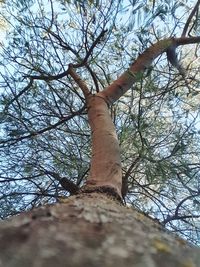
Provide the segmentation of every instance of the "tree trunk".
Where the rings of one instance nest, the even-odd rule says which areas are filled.
[[[82,194],[70,197],[65,202],[50,206],[45,206],[23,214],[4,222],[0,223],[0,266],[13,267],[76,267],[80,266],[95,267],[127,266],[136,267],[194,267],[200,266],[200,253],[199,249],[191,246],[180,238],[169,233],[157,222],[130,208],[125,207],[103,194],[97,193],[91,193],[87,194]]]
[[[92,144],[92,154],[91,159],[90,174],[86,182],[86,189],[94,190],[98,189],[113,190],[113,193],[121,199],[122,173],[120,155],[120,149],[115,127],[110,116],[108,106],[105,100],[101,97],[97,95],[91,95],[88,99],[88,115],[89,123],[91,128]]]

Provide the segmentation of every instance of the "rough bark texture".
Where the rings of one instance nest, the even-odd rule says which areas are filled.
[[[170,234],[165,230],[155,221],[132,209],[120,205],[103,194],[96,193],[77,195],[66,199],[65,203],[59,203],[55,205],[42,207],[30,212],[21,215],[0,224],[0,266],[13,267],[67,267],[76,267],[80,266],[95,267],[127,266],[136,267],[196,267],[200,266],[200,250],[187,244],[184,240]]]

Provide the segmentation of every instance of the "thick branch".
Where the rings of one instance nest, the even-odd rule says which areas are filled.
[[[130,67],[128,70],[127,70],[117,79],[109,86],[102,91],[102,92],[98,94],[106,98],[108,103],[113,103],[120,98],[123,94],[127,92],[127,90],[131,88],[132,85],[140,79],[141,75],[152,63],[158,56],[165,52],[172,46],[177,46],[191,44],[200,42],[200,37],[192,37],[190,38],[184,37],[182,38],[172,38],[161,40],[154,44],[143,52]]]
[[[71,76],[80,88],[82,91],[87,102],[87,99],[90,94],[91,94],[88,87],[87,86],[87,85],[80,77],[76,72],[71,65],[69,65],[69,69],[68,71]]]

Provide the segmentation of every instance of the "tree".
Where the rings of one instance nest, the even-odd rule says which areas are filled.
[[[2,15],[12,28],[9,35],[8,44],[2,45],[1,86],[6,91],[2,93],[2,123],[1,140],[2,160],[1,182],[2,190],[1,201],[7,209],[1,212],[3,218],[46,203],[52,203],[61,199],[61,187],[68,192],[62,195],[74,195],[64,204],[39,209],[35,212],[20,216],[11,223],[12,227],[3,225],[4,232],[1,237],[3,248],[2,262],[10,266],[24,265],[39,266],[55,265],[66,266],[62,256],[57,255],[56,251],[61,244],[73,257],[66,262],[70,266],[122,265],[121,259],[128,265],[132,264],[159,266],[168,254],[169,258],[166,266],[191,266],[199,262],[198,253],[187,246],[181,249],[182,240],[168,235],[159,224],[139,213],[133,211],[119,205],[127,201],[144,210],[152,210],[152,215],[177,231],[177,229],[189,239],[198,243],[198,224],[199,184],[198,180],[199,168],[199,136],[197,123],[198,113],[194,100],[198,95],[198,66],[187,57],[199,57],[190,51],[184,50],[185,62],[182,66],[176,55],[178,47],[193,45],[200,43],[200,37],[194,35],[198,29],[198,16],[199,0],[194,7],[184,25],[180,18],[185,12],[177,13],[181,8],[188,9],[183,0],[179,4],[170,2],[163,7],[162,3],[129,1],[68,1],[27,3],[18,1],[11,6],[7,0]],[[25,243],[14,259],[9,259],[8,255],[21,240]],[[166,36],[166,31],[173,27],[179,37]],[[99,256],[91,262],[91,253],[99,247]],[[101,262],[100,257],[108,250],[109,258]],[[37,259],[33,262],[34,249],[41,251]],[[12,236],[13,242],[9,250],[6,241],[11,239],[6,236]],[[165,24],[158,29],[155,25],[158,21]],[[141,240],[141,246],[137,249],[135,240]],[[133,243],[131,233],[133,224],[135,228]],[[83,255],[81,250],[84,246],[88,247]],[[124,15],[130,16],[128,25]],[[91,130],[91,150],[89,142],[90,133],[89,126]],[[146,235],[142,233],[143,224]],[[146,246],[153,247],[151,252]],[[47,235],[51,232],[51,241]],[[95,242],[92,234],[98,238]],[[168,61],[163,58],[166,53]],[[133,21],[138,16],[138,22]],[[37,233],[41,233],[41,240]],[[65,230],[66,223],[69,229]],[[79,258],[76,263],[76,254]],[[74,242],[73,238],[80,241]],[[139,20],[143,15],[143,21]]]

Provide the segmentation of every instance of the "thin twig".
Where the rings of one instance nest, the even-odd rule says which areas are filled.
[[[198,0],[196,4],[190,14],[187,21],[186,21],[183,31],[181,35],[181,37],[185,37],[188,30],[189,25],[194,15],[197,11],[200,3],[200,0]]]

